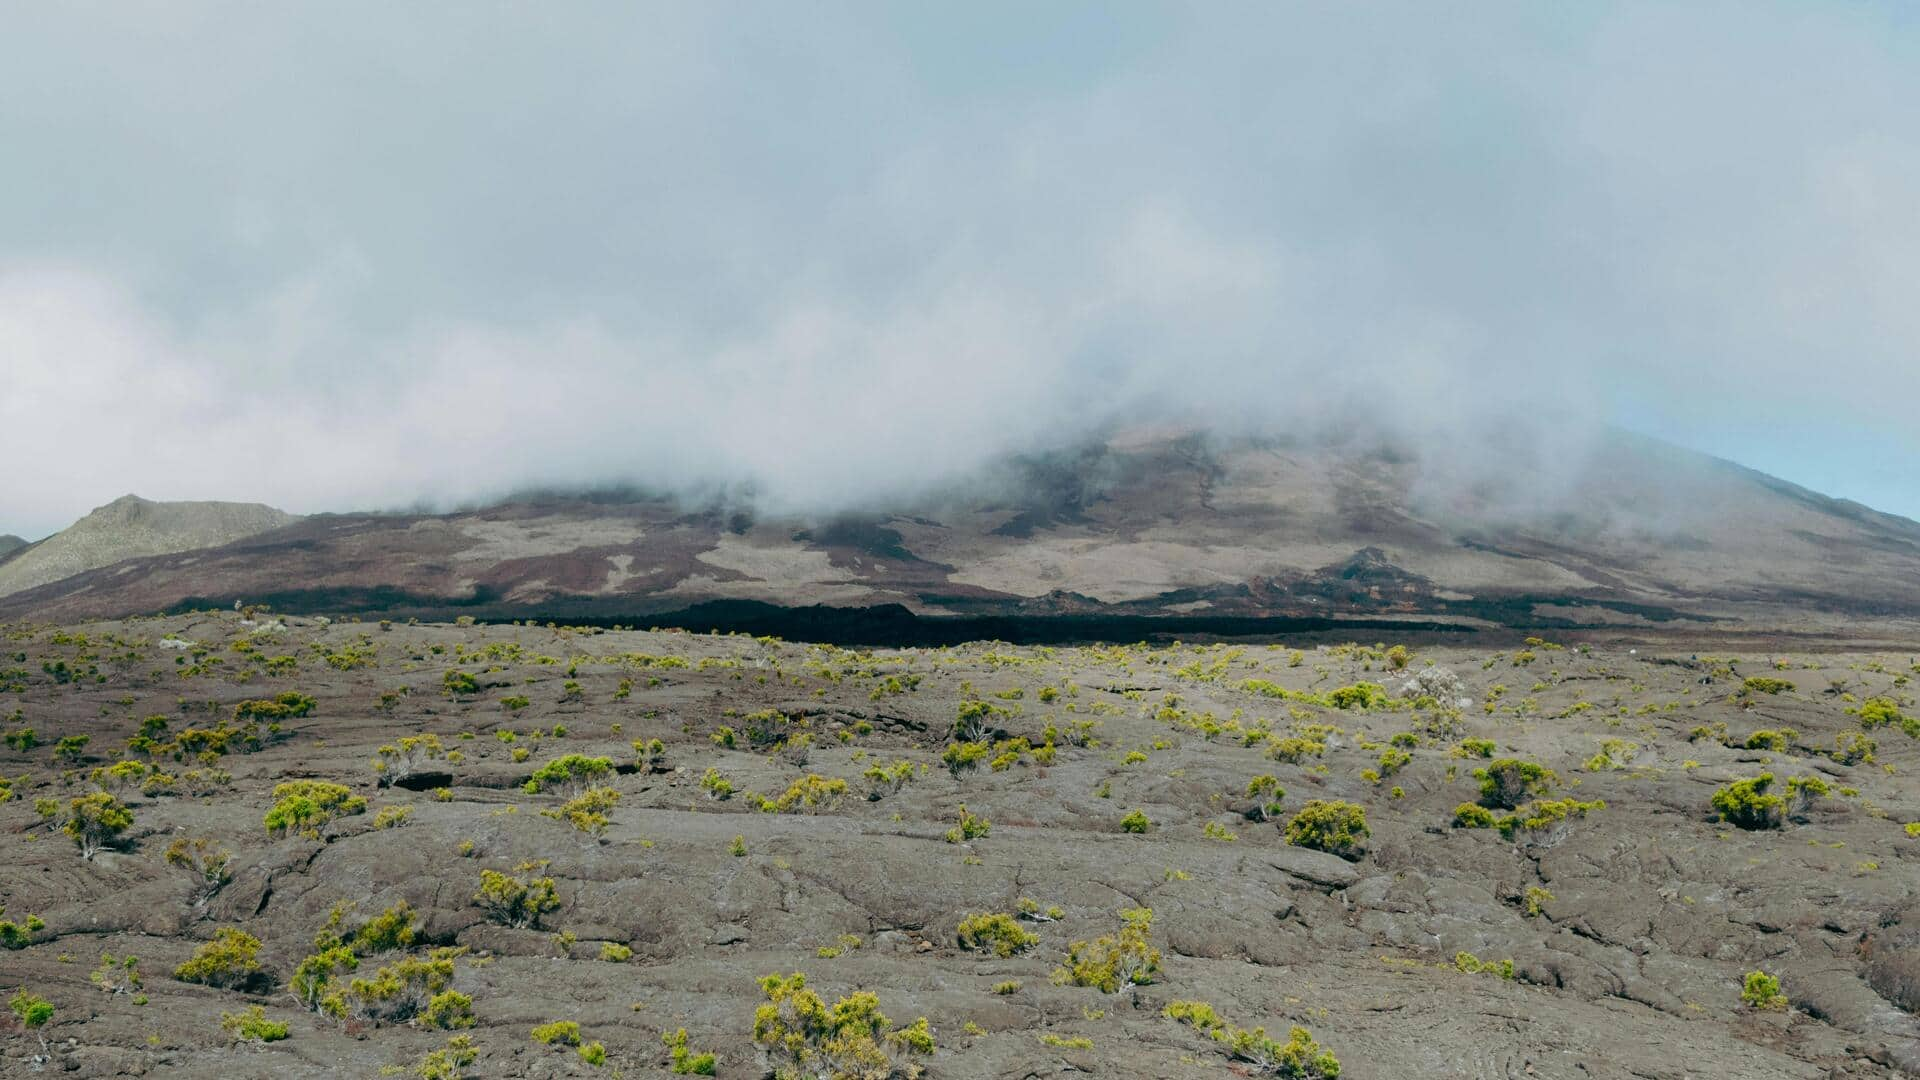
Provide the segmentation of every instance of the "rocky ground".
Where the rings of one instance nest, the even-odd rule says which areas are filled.
[[[683,1070],[711,1052],[718,1076],[760,1077],[786,1060],[754,1037],[765,976],[801,972],[826,1003],[871,990],[887,1023],[866,1023],[857,997],[841,1013],[839,1050],[938,1077],[1257,1075],[1263,1046],[1277,1075],[1324,1075],[1332,1054],[1343,1077],[1886,1077],[1920,1069],[1920,749],[1912,657],[1804,651],[1719,657],[1645,639],[1472,650],[1226,644],[1030,649],[991,644],[871,653],[744,637],[511,626],[389,625],[228,613],[70,626],[14,625],[0,644],[1,809],[0,995],[17,1003],[0,1038],[0,1074],[97,1076],[583,1076],[672,1074],[665,1034],[686,1031]],[[1347,845],[1295,818],[1317,800],[1362,807],[1366,829]],[[1768,773],[1743,823],[1715,813],[1715,791]],[[827,1034],[777,985],[795,1047],[824,1051]],[[984,935],[963,948],[959,924],[983,913]],[[486,882],[518,908],[478,903]]]

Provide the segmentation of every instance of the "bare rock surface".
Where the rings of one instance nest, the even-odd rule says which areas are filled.
[[[897,1074],[951,1077],[1255,1075],[1229,1045],[1165,1014],[1173,1002],[1207,1001],[1231,1029],[1304,1030],[1354,1078],[1889,1078],[1920,1068],[1920,787],[1913,658],[1760,640],[1716,656],[1645,640],[1542,641],[1505,649],[1196,643],[1037,649],[1000,644],[866,651],[737,636],[537,626],[408,625],[215,612],[113,622],[6,625],[0,648],[0,917],[21,934],[0,955],[0,998],[26,991],[54,1005],[45,1025],[0,1027],[0,1076],[404,1076],[457,1037],[472,1042],[466,1077],[670,1076],[665,1035],[682,1029],[724,1077],[763,1077],[778,1061],[753,1035],[763,976],[801,971],[827,1002],[871,990],[891,1030],[927,1017],[934,1052],[891,1051]],[[1075,986],[1069,951],[1117,934],[1143,911],[1158,965],[1131,985]],[[1474,772],[1508,758],[1551,770],[1506,829],[1468,827],[1460,808],[1486,802]],[[1782,803],[1774,827],[1746,829],[1715,814],[1715,791],[1761,774],[1825,784]],[[538,769],[573,754],[606,759],[604,820],[566,818],[570,793],[524,788]],[[409,940],[353,946],[355,967],[304,995],[301,964],[384,913],[397,913]],[[447,966],[430,990],[469,998],[473,1027],[439,1027],[421,1000],[394,1006],[376,987],[441,959]],[[1290,825],[1315,800],[1360,806],[1368,830],[1348,852],[1290,842]],[[62,829],[76,799],[111,786],[133,820],[89,859]],[[257,938],[256,968],[221,986],[179,978],[176,969],[229,928]],[[477,902],[487,871],[552,882],[552,907],[522,926]],[[281,784],[336,783],[365,805],[270,831]],[[1005,954],[961,943],[961,920],[998,912],[1030,935]],[[229,857],[212,888],[167,854],[200,839]],[[572,1021],[606,1061],[529,1037],[552,1021]],[[252,1005],[289,1035],[260,1044],[222,1030]],[[1743,1002],[1743,981],[1756,970],[1780,979],[1784,1002]],[[985,748],[969,765],[953,733],[970,722]],[[1465,703],[1401,692],[1442,685]],[[1264,776],[1285,794],[1249,795]]]

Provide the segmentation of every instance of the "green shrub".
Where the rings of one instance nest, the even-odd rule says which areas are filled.
[[[569,754],[548,762],[535,772],[523,786],[528,794],[553,791],[569,797],[578,795],[591,787],[601,786],[613,773],[613,762],[607,757],[591,757],[580,754]]]
[[[86,745],[90,742],[90,736],[82,734],[60,738],[55,746],[54,753],[57,758],[68,764],[73,764],[78,762],[84,754]]]
[[[1123,832],[1135,834],[1143,834],[1149,831],[1153,823],[1143,811],[1135,809],[1121,819],[1120,826]]]
[[[1363,842],[1370,834],[1363,807],[1342,801],[1311,800],[1286,823],[1286,837],[1290,844],[1320,850],[1351,860],[1357,860],[1364,853]]]
[[[1468,738],[1462,740],[1454,750],[1450,752],[1452,756],[1468,758],[1490,759],[1496,748],[1494,741],[1486,739]]]
[[[944,839],[951,844],[956,844],[987,836],[991,829],[991,822],[985,818],[971,813],[963,803],[959,809],[960,816],[959,823],[946,833]]]
[[[1467,974],[1493,974],[1509,980],[1513,979],[1515,974],[1514,962],[1509,958],[1501,961],[1482,960],[1470,952],[1462,951],[1455,954],[1454,963],[1457,970]]]
[[[239,702],[233,710],[233,721],[238,722],[252,719],[274,721],[305,717],[313,711],[317,704],[316,698],[294,691],[286,691],[269,700],[251,700]]]
[[[472,1007],[472,997],[455,990],[449,989],[432,996],[421,1016],[426,1025],[437,1029],[450,1030],[472,1028],[476,1022]]]
[[[1778,828],[1784,819],[1784,801],[1780,796],[1767,793],[1775,778],[1772,773],[1763,773],[1756,777],[1735,781],[1716,789],[1711,798],[1712,807],[1722,819],[1742,829],[1755,830]]]
[[[1761,676],[1752,676],[1744,679],[1743,691],[1750,694],[1757,693],[1772,695],[1794,691],[1795,685],[1791,682],[1777,678]]]
[[[92,859],[95,854],[117,840],[133,823],[133,813],[112,796],[102,791],[72,799],[69,805],[69,816],[63,830],[74,842],[83,859]]]
[[[1106,993],[1115,993],[1128,986],[1150,984],[1159,967],[1160,953],[1150,945],[1152,909],[1139,908],[1121,911],[1123,924],[1117,933],[1090,940],[1070,943],[1067,963],[1052,974],[1056,984],[1092,987]]]
[[[17,924],[9,920],[0,920],[0,948],[11,950],[24,949],[31,941],[32,936],[45,928],[46,924],[38,915],[28,914],[23,923]]]
[[[633,951],[630,947],[620,943],[608,941],[601,944],[600,957],[602,961],[617,963],[625,962],[631,959]]]
[[[1246,796],[1254,801],[1253,807],[1247,812],[1247,816],[1257,821],[1265,821],[1279,815],[1286,792],[1280,787],[1275,777],[1263,774],[1252,779],[1247,785]]]
[[[511,928],[538,928],[542,916],[560,907],[553,877],[536,876],[548,865],[545,861],[528,861],[520,864],[512,875],[490,870],[481,870],[481,890],[474,896],[474,902],[484,910],[493,921]]]
[[[781,813],[807,812],[824,812],[831,809],[848,790],[845,780],[810,773],[791,782],[787,790],[774,799],[763,802],[762,808]]]
[[[606,1060],[607,1052],[603,1043],[598,1040],[580,1045],[577,1050],[578,1056],[588,1064],[596,1066],[603,1066]]]
[[[1324,754],[1326,746],[1324,741],[1302,736],[1291,736],[1273,740],[1270,747],[1269,756],[1276,760],[1296,765],[1309,756],[1320,756]]]
[[[239,1013],[222,1013],[221,1028],[237,1041],[259,1043],[278,1041],[289,1037],[287,1024],[270,1020],[266,1017],[262,1006],[253,1005]]]
[[[32,1029],[42,1027],[51,1019],[55,1012],[53,1004],[46,999],[37,996],[22,988],[15,993],[9,1000],[10,1009],[25,1028]]]
[[[688,1033],[682,1028],[674,1032],[662,1034],[662,1041],[669,1049],[671,1061],[670,1070],[673,1074],[711,1076],[716,1074],[717,1058],[714,1053],[692,1053],[688,1047]]]
[[[1340,1066],[1336,1057],[1317,1043],[1307,1028],[1295,1026],[1290,1029],[1288,1041],[1283,1044],[1267,1037],[1263,1028],[1235,1030],[1227,1040],[1228,1052],[1235,1059],[1249,1063],[1254,1070],[1284,1077],[1312,1078],[1316,1080],[1333,1080],[1340,1075]]]
[[[1496,823],[1496,818],[1492,811],[1475,803],[1469,802],[1458,805],[1451,826],[1455,828],[1493,828]]]
[[[943,753],[942,760],[954,777],[958,778],[962,773],[974,770],[983,762],[988,760],[991,754],[991,745],[983,740],[973,742],[956,742],[948,744]]]
[[[415,1067],[414,1072],[422,1080],[464,1080],[466,1068],[476,1060],[477,1056],[470,1036],[457,1035],[450,1038],[445,1047],[426,1054]]]
[[[1788,751],[1790,740],[1798,734],[1791,729],[1773,730],[1761,729],[1750,734],[1744,742],[1743,748],[1783,752]]]
[[[576,1021],[564,1020],[537,1026],[531,1030],[531,1040],[547,1045],[558,1044],[562,1045],[579,1046],[583,1040],[579,1025]]]
[[[1550,829],[1564,822],[1606,808],[1603,800],[1584,802],[1571,798],[1558,800],[1537,800],[1513,814],[1499,819],[1495,824],[1505,838],[1512,840],[1522,831],[1530,832]]]
[[[1012,916],[1004,913],[984,913],[971,915],[961,920],[957,928],[958,945],[965,950],[991,951],[1003,959],[1031,948],[1039,943],[1039,936],[1022,928]]]
[[[1557,782],[1557,776],[1550,770],[1536,763],[1512,758],[1494,760],[1482,768],[1474,770],[1473,776],[1480,781],[1480,794],[1483,805],[1496,808],[1514,809],[1523,801],[1543,795]]]
[[[734,790],[733,784],[713,768],[708,768],[703,775],[700,782],[700,786],[710,800],[720,801],[730,798]]]
[[[4,737],[0,737],[0,742],[21,753],[27,753],[40,744],[36,731],[30,727],[23,727],[7,733]]]
[[[1365,710],[1389,706],[1391,698],[1383,686],[1369,682],[1361,682],[1350,686],[1340,687],[1326,693],[1327,701],[1331,707],[1343,710]]]
[[[592,786],[557,808],[541,811],[542,815],[566,822],[579,831],[596,836],[602,835],[611,823],[610,813],[620,800],[620,793],[612,788]]]
[[[316,780],[302,779],[279,784],[272,790],[276,803],[265,816],[264,825],[269,835],[301,835],[316,836],[320,827],[337,817],[364,813],[367,804],[366,798],[353,795],[350,789],[342,785]]]
[[[912,1059],[933,1053],[934,1042],[925,1017],[898,1029],[880,1010],[878,995],[859,990],[829,1006],[807,986],[804,974],[796,972],[788,976],[768,975],[759,983],[768,1000],[756,1012],[753,1037],[769,1056],[775,1080],[799,1080],[814,1077],[915,1077],[920,1071]]]
[[[430,733],[403,737],[390,744],[382,745],[377,749],[371,766],[376,775],[377,784],[382,787],[390,786],[420,771],[428,762],[446,756],[439,736]]]
[[[240,987],[251,982],[261,973],[257,957],[262,942],[238,928],[223,928],[217,931],[213,939],[200,946],[191,958],[175,968],[174,977],[182,981],[226,988]]]
[[[1205,1001],[1174,1001],[1164,1008],[1162,1016],[1189,1025],[1221,1046],[1232,1059],[1247,1063],[1254,1073],[1284,1077],[1333,1080],[1339,1076],[1340,1066],[1335,1056],[1322,1048],[1304,1027],[1292,1027],[1288,1043],[1283,1044],[1267,1037],[1264,1028],[1235,1029]]]
[[[443,677],[443,689],[451,696],[466,696],[478,693],[481,688],[475,675],[456,669],[446,671]]]
[[[454,947],[433,949],[424,957],[403,956],[379,968],[371,978],[351,978],[345,996],[354,1014],[363,1019],[379,1022],[402,1022],[414,1019],[430,1008],[432,1001],[450,986],[454,976],[453,960],[465,949]],[[457,999],[449,1002],[450,1015],[457,1015],[458,1003]]]
[[[1782,991],[1782,984],[1778,978],[1760,970],[1745,974],[1740,1000],[1754,1009],[1773,1011],[1785,1010],[1789,1000]]]
[[[1858,715],[1861,725],[1870,730],[1879,726],[1898,726],[1909,736],[1920,738],[1920,717],[1910,717],[1903,714],[1894,700],[1884,697],[1875,697],[1865,701],[1859,706]]]

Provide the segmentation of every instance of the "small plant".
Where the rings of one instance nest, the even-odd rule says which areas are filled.
[[[1763,773],[1755,777],[1732,782],[1715,790],[1711,800],[1712,807],[1722,819],[1742,829],[1759,830],[1779,827],[1783,822],[1785,802],[1780,796],[1767,793],[1775,779],[1772,773]]]
[[[1342,801],[1312,800],[1290,819],[1285,827],[1287,840],[1291,844],[1323,851],[1356,861],[1364,852],[1363,842],[1370,834],[1363,807]]]
[[[1084,1036],[1063,1036],[1050,1032],[1043,1032],[1038,1037],[1040,1042],[1044,1045],[1060,1049],[1081,1050],[1088,1050],[1093,1048],[1094,1044],[1092,1039]]]
[[[617,963],[623,963],[631,959],[633,951],[630,947],[620,943],[608,941],[601,944],[600,957],[602,961]]]
[[[1285,793],[1274,776],[1263,774],[1252,779],[1246,787],[1246,796],[1253,801],[1253,805],[1246,815],[1256,821],[1265,821],[1277,816],[1280,812]]]
[[[1029,898],[1023,897],[1016,902],[1019,917],[1038,922],[1058,921],[1066,916],[1063,909],[1057,905],[1050,905],[1044,908],[1037,902]]]
[[[1116,933],[1093,940],[1070,943],[1067,963],[1052,974],[1056,984],[1092,987],[1111,994],[1127,987],[1150,984],[1159,967],[1160,952],[1151,946],[1152,909],[1139,908],[1121,911],[1122,926]]]
[[[800,1080],[804,1078],[873,1076],[911,1080],[921,1073],[914,1058],[929,1055],[936,1048],[925,1017],[898,1029],[880,1010],[878,995],[861,990],[830,1005],[807,987],[804,974],[796,972],[789,976],[768,975],[759,984],[768,1000],[756,1012],[753,1035],[769,1056],[775,1080]]]
[[[143,985],[138,969],[139,958],[130,954],[119,958],[107,953],[103,953],[99,964],[89,977],[89,981],[105,992],[112,994],[128,994],[138,991]]]
[[[1121,818],[1120,825],[1122,832],[1134,834],[1143,834],[1149,831],[1153,823],[1143,811],[1136,809]]]
[[[1473,776],[1480,781],[1480,800],[1482,804],[1492,808],[1514,809],[1528,799],[1543,796],[1557,781],[1557,776],[1550,770],[1536,763],[1512,758],[1490,761],[1487,766],[1474,770]]]
[[[408,823],[412,814],[412,808],[403,806],[388,806],[377,812],[373,820],[376,829],[388,829],[400,827]]]
[[[133,823],[133,814],[113,796],[104,792],[96,792],[70,800],[69,816],[63,830],[74,842],[83,859],[90,860],[99,852],[116,841]]]
[[[730,798],[734,790],[733,785],[714,768],[708,768],[703,775],[699,785],[710,800],[720,801]]]
[[[1545,910],[1545,905],[1552,902],[1556,899],[1553,893],[1541,886],[1529,886],[1526,890],[1524,896],[1525,909],[1528,917],[1537,917],[1543,914]]]
[[[224,928],[217,931],[213,939],[200,946],[191,958],[175,968],[174,977],[182,981],[224,988],[240,987],[253,981],[260,971],[257,955],[262,943],[258,939],[237,928]]]
[[[531,1040],[547,1045],[556,1045],[579,1046],[582,1042],[582,1036],[579,1024],[575,1021],[563,1020],[534,1027],[531,1032]]]
[[[1462,951],[1455,954],[1454,965],[1456,969],[1465,974],[1493,974],[1509,980],[1514,979],[1515,969],[1512,959],[1497,961],[1488,960],[1484,961],[1470,952]]]
[[[447,989],[430,997],[426,1007],[418,1016],[428,1026],[443,1030],[454,1030],[472,1028],[476,1022],[470,996],[455,990]]]
[[[960,816],[959,823],[947,831],[944,838],[948,844],[957,844],[987,836],[991,829],[991,822],[983,817],[972,814],[963,803],[959,808]]]
[[[466,1068],[474,1063],[477,1057],[471,1038],[465,1035],[457,1035],[450,1038],[444,1047],[426,1054],[414,1068],[414,1074],[424,1080],[464,1080]]]
[[[1039,944],[1039,936],[1022,928],[1012,916],[1002,913],[985,913],[967,916],[957,926],[958,945],[965,950],[991,951],[1003,960]]]
[[[1002,996],[1009,996],[1016,993],[1022,988],[1022,984],[1016,980],[1007,980],[995,984],[991,989],[994,994]]]
[[[1463,739],[1450,753],[1452,757],[1490,759],[1495,751],[1496,745],[1492,740],[1475,738]]]
[[[1742,1002],[1757,1010],[1776,1011],[1784,1010],[1788,1004],[1788,997],[1783,993],[1781,980],[1759,969],[1745,974],[1741,998]]]
[[[11,950],[23,949],[30,943],[33,935],[45,929],[46,924],[40,916],[29,913],[21,924],[17,924],[9,920],[0,920],[0,948]]]
[[[601,836],[611,824],[611,812],[620,800],[620,792],[608,787],[590,787],[559,807],[541,811],[542,815],[566,822],[577,830],[595,836]]]
[[[693,1053],[688,1046],[689,1038],[685,1028],[662,1034],[662,1041],[668,1047],[670,1056],[670,1070],[673,1074],[711,1076],[716,1074],[717,1058],[714,1053]]]
[[[666,767],[666,747],[662,740],[655,738],[648,740],[633,740],[631,744],[636,756],[636,767],[643,773],[653,773],[663,771]]]
[[[1744,692],[1750,694],[1757,693],[1769,695],[1777,695],[1784,692],[1792,692],[1796,685],[1786,680],[1763,676],[1745,677],[1742,688]]]
[[[482,870],[480,891],[474,896],[474,902],[484,910],[493,921],[511,928],[538,928],[542,916],[560,907],[554,880],[550,877],[537,876],[548,864],[544,861],[521,863],[512,875],[491,870]]]
[[[55,745],[54,754],[57,759],[68,765],[77,764],[84,755],[86,747],[90,740],[90,736],[83,734],[60,738]]]
[[[522,788],[530,794],[546,791],[556,792],[566,797],[576,797],[589,789],[602,786],[613,773],[613,764],[610,758],[588,756],[580,754],[569,754],[548,762],[535,772]]]
[[[729,855],[736,857],[742,857],[748,854],[747,847],[743,835],[737,834],[733,839],[729,847]]]
[[[353,795],[350,789],[342,785],[316,780],[296,780],[277,785],[272,791],[276,802],[264,817],[264,824],[269,835],[291,836],[297,834],[316,837],[320,827],[338,817],[363,813],[368,805],[365,798]]]
[[[253,1005],[239,1013],[222,1013],[221,1027],[234,1041],[260,1044],[281,1040],[289,1037],[287,1024],[267,1019],[262,1006]]]
[[[29,1030],[44,1026],[55,1014],[55,1008],[51,1002],[22,988],[15,993],[9,1000],[10,1009],[21,1024]]]
[[[442,742],[437,735],[423,734],[403,737],[390,744],[379,746],[371,763],[378,786],[388,787],[420,771],[428,762],[446,756]]]

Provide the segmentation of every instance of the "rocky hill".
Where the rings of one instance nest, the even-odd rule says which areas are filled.
[[[31,546],[13,537],[0,537],[0,596],[28,590],[132,559],[217,547],[298,521],[298,517],[264,505],[220,502],[153,502],[130,494],[98,508],[67,529]]]
[[[1331,444],[1131,434],[1069,454],[1009,460],[965,487],[884,510],[817,520],[760,516],[746,505],[701,505],[631,493],[533,497],[451,514],[335,514],[295,520],[260,507],[218,518],[234,535],[202,534],[221,547],[195,547],[181,530],[166,533],[171,553],[156,553],[149,521],[169,509],[123,501],[0,566],[13,595],[0,598],[0,617],[72,618],[258,602],[286,611],[383,611],[395,614],[608,618],[660,616],[712,601],[870,609],[890,604],[919,615],[1019,618],[1294,619],[1339,616],[1530,626],[1843,625],[1864,617],[1920,617],[1920,524],[1815,493],[1727,462],[1622,434],[1556,476],[1547,494],[1533,464],[1518,460],[1505,480],[1446,481],[1411,455]],[[56,565],[51,555],[92,536],[84,557]]]

